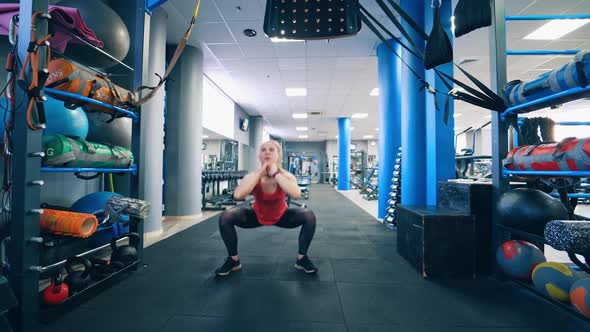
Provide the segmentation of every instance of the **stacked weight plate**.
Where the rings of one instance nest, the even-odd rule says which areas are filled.
[[[389,198],[388,202],[387,213],[384,219],[385,223],[392,226],[397,226],[397,213],[396,208],[399,203],[401,199],[401,162],[402,154],[400,146],[397,156],[392,179],[392,183],[390,187]]]

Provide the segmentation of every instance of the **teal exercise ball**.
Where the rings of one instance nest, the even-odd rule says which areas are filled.
[[[44,103],[46,118],[46,129],[44,130],[44,134],[62,134],[62,135],[78,137],[86,139],[89,131],[89,122],[86,113],[80,108],[70,109],[64,106],[64,102],[49,97]]]

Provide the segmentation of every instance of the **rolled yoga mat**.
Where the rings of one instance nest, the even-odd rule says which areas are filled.
[[[43,213],[41,216],[40,226],[42,231],[45,232],[62,235],[85,238],[89,237],[94,234],[98,225],[97,217],[92,214],[55,210],[47,209],[43,209]]]

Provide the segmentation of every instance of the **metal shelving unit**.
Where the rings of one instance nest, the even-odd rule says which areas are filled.
[[[97,105],[113,111],[118,117],[128,117],[133,119],[132,134],[132,150],[136,164],[127,169],[41,167],[42,147],[41,140],[43,131],[33,131],[28,128],[26,121],[26,102],[17,102],[17,106],[14,127],[14,146],[12,162],[12,221],[8,257],[11,267],[9,279],[20,306],[10,316],[16,331],[35,331],[39,323],[50,317],[57,311],[75,304],[89,293],[98,292],[119,275],[123,275],[142,266],[143,256],[143,222],[134,218],[129,219],[130,231],[140,234],[137,261],[107,278],[92,284],[86,289],[67,300],[61,305],[48,307],[40,301],[39,284],[41,275],[51,269],[59,268],[65,261],[53,262],[46,266],[39,265],[44,248],[39,226],[40,216],[43,212],[40,199],[41,172],[62,172],[81,173],[85,172],[106,173],[131,173],[130,197],[139,198],[139,180],[138,173],[139,157],[140,109],[129,110],[102,103],[85,97],[47,88],[43,92],[58,99],[72,98]],[[146,0],[113,2],[113,8],[125,21],[132,37],[128,59],[130,66],[120,62],[116,69],[125,73],[133,90],[147,81],[147,51],[149,47],[149,27],[149,14],[145,11]],[[32,14],[36,11],[48,12],[49,0],[20,0],[19,27],[31,27]],[[32,31],[23,28],[19,31],[17,48],[19,59],[26,59]],[[35,33],[38,37],[46,35],[48,30],[48,21],[37,20]],[[86,255],[105,248],[105,245],[92,248],[86,248],[81,252],[73,253],[72,256]],[[17,87],[16,96],[17,100],[24,101],[28,100],[27,92]],[[45,50],[39,50],[39,68],[45,68]],[[98,55],[114,58],[101,50],[96,49]],[[79,0],[82,1],[101,1],[99,0]]]
[[[500,195],[510,190],[510,176],[529,177],[590,177],[590,171],[515,171],[504,168],[501,160],[507,156],[509,145],[509,130],[508,119],[514,120],[520,114],[529,113],[559,104],[590,97],[590,86],[571,89],[513,107],[508,108],[505,112],[492,114],[492,156],[493,178],[493,202],[497,201]],[[547,15],[525,16],[505,16],[505,0],[493,0],[492,5],[493,20],[490,32],[490,51],[492,88],[499,94],[507,82],[506,61],[507,55],[552,55],[577,54],[578,50],[521,50],[515,51],[506,49],[506,21],[544,20],[561,19],[588,19],[590,15]],[[495,255],[495,249],[504,241],[508,240],[512,235],[538,243],[546,243],[544,237],[501,225],[494,208],[492,213],[493,231],[493,250],[490,254]],[[538,292],[529,284],[517,281],[517,284],[541,296],[546,300],[584,319],[589,320],[576,311],[573,307],[544,296]],[[577,122],[561,123],[561,125],[583,125],[587,123]],[[497,275],[501,275],[497,265],[493,267]]]

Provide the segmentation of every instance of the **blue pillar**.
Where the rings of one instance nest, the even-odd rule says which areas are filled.
[[[339,131],[338,144],[339,145],[338,162],[338,190],[350,190],[350,150],[351,138],[350,131],[351,118],[338,118]]]
[[[402,72],[402,131],[402,194],[401,203],[405,205],[426,205],[426,107],[425,103],[426,99],[425,92],[420,81],[409,69],[404,66]],[[416,22],[420,26],[424,26],[424,14],[426,1],[402,0],[400,5]],[[424,62],[405,50],[403,54],[404,61],[421,77],[425,76]],[[422,52],[426,42],[404,21],[404,26]]]
[[[389,197],[389,188],[391,184],[395,162],[398,150],[401,143],[401,60],[397,57],[386,44],[382,44],[377,48],[378,70],[379,106],[379,121],[380,125],[379,140],[378,164],[379,169],[378,188],[383,188],[379,191],[378,204],[378,218],[385,218]],[[390,41],[390,45],[394,48],[398,55],[401,54],[401,45],[394,41]]]
[[[437,182],[455,178],[454,123],[454,102],[449,103],[450,108],[448,125],[444,123],[444,106],[446,101],[446,97],[440,94],[435,97],[431,94],[427,94],[426,133],[426,145],[427,149],[426,154],[426,201],[427,205],[437,206]],[[452,42],[453,35],[451,31],[451,26],[452,6],[451,1],[442,1],[442,6],[439,10],[441,23]],[[440,91],[448,92],[448,90],[439,77],[435,75],[434,70],[429,70],[426,76],[428,81],[434,83],[434,88]],[[425,11],[425,31],[429,34],[432,28],[433,14],[433,10],[430,6],[426,6]],[[453,76],[453,63],[437,66],[438,70],[445,72],[448,76]],[[434,103],[434,98],[437,98],[437,104],[441,110],[437,112]]]

